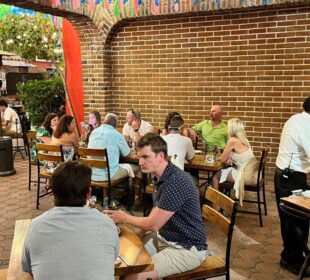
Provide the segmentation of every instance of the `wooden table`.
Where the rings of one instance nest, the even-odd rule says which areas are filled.
[[[306,270],[310,262],[310,251],[307,244],[308,240],[305,240],[300,227],[295,223],[296,219],[301,219],[310,221],[310,199],[302,196],[293,196],[289,197],[281,198],[280,208],[287,214],[290,219],[291,223],[296,227],[298,237],[303,246],[306,257],[303,265],[300,271],[297,279],[299,280],[303,279]]]
[[[310,199],[306,197],[302,196],[293,196],[289,197],[281,198],[281,202],[287,207],[289,207],[296,210],[296,211],[300,211],[304,213],[303,214],[307,216],[308,215],[310,219]]]
[[[205,155],[201,154],[196,154],[194,158],[191,162],[192,163],[185,163],[185,168],[190,169],[195,169],[201,171],[217,172],[217,171],[221,170],[224,166],[224,164],[219,160],[218,160],[213,163],[205,163]],[[121,162],[128,163],[133,163],[138,164],[139,160],[138,156],[136,152],[132,152],[127,156],[122,156],[121,158]]]
[[[141,240],[135,232],[131,226],[125,225],[121,225],[120,246],[120,250],[119,255],[123,257],[128,265],[123,262],[115,266],[115,276],[118,276],[145,271],[149,271],[153,269],[153,264],[151,258],[145,249],[143,244]],[[8,272],[8,280],[28,280],[32,279],[28,273],[21,272],[21,259],[22,251],[25,239],[31,220],[30,219],[26,220],[17,220],[15,224],[15,229]]]

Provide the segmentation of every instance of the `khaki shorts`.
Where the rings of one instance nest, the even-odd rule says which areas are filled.
[[[173,242],[169,242],[159,235],[155,233],[151,233],[146,235],[146,237],[142,240],[145,242],[145,246],[147,250],[152,257],[154,264],[154,269],[158,274],[159,278],[163,278],[172,275],[180,273],[194,269],[204,262],[206,255],[207,250],[198,251],[194,245],[190,250],[186,249],[181,246],[176,244]]]
[[[128,174],[127,170],[121,167],[119,167],[119,168],[112,178],[110,179],[115,180],[120,179],[124,177],[127,177],[128,175]]]

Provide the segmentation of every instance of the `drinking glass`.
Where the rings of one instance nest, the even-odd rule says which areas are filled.
[[[94,195],[92,195],[89,200],[89,207],[92,208],[96,208],[97,197]]]

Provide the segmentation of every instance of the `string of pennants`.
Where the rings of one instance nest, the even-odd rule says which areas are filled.
[[[71,3],[73,9],[76,9],[83,5],[87,5],[90,10],[95,10],[97,5],[102,5],[103,8],[107,10],[112,4],[115,16],[119,16],[124,7],[130,0],[52,0],[52,7],[57,7],[65,3]],[[243,6],[244,7],[253,5],[253,0],[225,0],[227,1],[219,0],[172,0],[172,8],[174,12],[178,12],[182,4],[182,11],[189,11],[192,5],[195,7],[199,6],[202,1],[213,2],[215,8],[221,8],[222,5],[226,6],[228,1],[237,7]],[[160,0],[151,0],[151,13],[155,15],[159,13]],[[142,4],[142,0],[133,0],[134,14],[138,15],[140,8]],[[262,5],[267,5],[271,4],[272,0],[260,0]]]

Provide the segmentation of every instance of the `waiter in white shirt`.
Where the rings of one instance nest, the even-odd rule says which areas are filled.
[[[303,250],[294,227],[289,220],[288,216],[279,208],[280,198],[290,196],[293,190],[300,189],[304,190],[308,189],[307,184],[307,175],[310,171],[310,96],[303,103],[304,112],[293,115],[289,119],[284,125],[279,146],[279,151],[276,162],[276,168],[274,180],[276,198],[277,202],[281,226],[281,231],[283,242],[283,249],[281,255],[280,266],[298,275],[304,260]],[[301,227],[305,240],[308,240],[309,230],[309,221],[301,220],[296,219],[296,221]]]
[[[3,134],[5,136],[9,136],[13,138],[14,138],[16,137],[16,133],[21,133],[21,127],[20,120],[18,115],[12,108],[8,107],[8,106],[7,102],[3,99],[1,99],[0,102],[0,107],[2,124]]]

